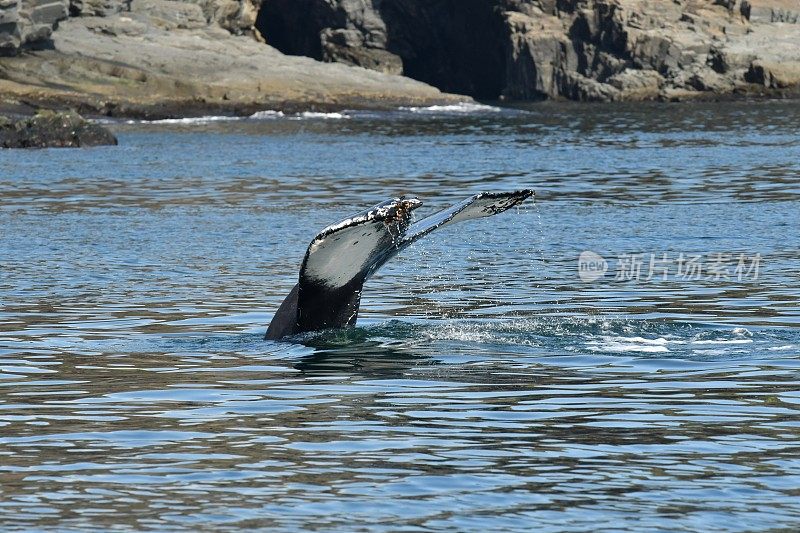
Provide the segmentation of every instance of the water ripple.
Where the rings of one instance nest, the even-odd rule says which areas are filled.
[[[795,102],[746,102],[737,104],[579,106],[546,104],[514,110],[347,112],[348,121],[308,117],[111,125],[120,135],[120,148],[3,152],[0,164],[0,520],[3,531],[156,530],[294,530],[623,531],[792,531],[800,527],[800,389],[800,303],[796,222],[800,192],[800,116]],[[320,227],[394,194],[419,193],[431,211],[482,189],[536,188],[537,206],[440,232],[405,251],[366,286],[359,328],[302,335],[287,344],[262,341],[265,325],[295,280],[305,245]],[[761,254],[759,278],[616,278],[621,256],[659,254]],[[588,249],[608,259],[611,272],[589,283],[579,278],[577,256]]]

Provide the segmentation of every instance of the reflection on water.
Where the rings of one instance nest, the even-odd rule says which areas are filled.
[[[800,198],[800,112],[793,101],[720,105],[550,106],[473,113],[349,113],[349,118],[294,120],[283,118],[186,124],[115,124],[122,145],[116,148],[0,153],[0,520],[3,530],[130,529],[410,529],[496,530],[735,531],[794,530],[800,527],[800,322],[797,221]],[[358,329],[298,336],[293,343],[264,342],[261,337],[273,311],[294,282],[306,243],[320,227],[397,193],[419,194],[430,211],[483,189],[511,189],[525,186],[537,189],[537,206],[442,231],[407,250],[367,285]],[[762,254],[759,278],[616,280],[613,273],[591,283],[579,281],[577,257],[590,249],[614,262],[626,254]]]

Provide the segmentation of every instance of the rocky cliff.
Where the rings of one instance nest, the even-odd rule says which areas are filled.
[[[118,13],[133,11],[133,0],[0,0],[0,52],[6,55],[15,54],[27,46],[32,48],[46,47],[52,44],[51,36],[58,23],[69,16],[100,17],[112,16]],[[144,0],[136,0],[136,11],[143,11],[149,8],[153,8],[168,20],[186,19],[189,24],[202,20],[204,24],[215,24],[236,34],[250,33],[254,26],[261,0],[200,0],[183,2],[179,1],[157,4]]]
[[[447,94],[427,84],[406,77],[345,65],[286,55],[265,43],[254,27],[260,6],[257,0],[0,0],[0,41],[4,57],[0,57],[0,106],[8,111],[27,113],[38,107],[73,108],[83,113],[157,118],[214,113],[248,114],[263,109],[290,111],[394,107],[404,105],[428,105],[464,101],[465,97]]]
[[[692,98],[736,94],[795,94],[800,86],[800,8],[796,0],[0,0],[0,56],[0,100],[0,104],[19,103],[72,105],[89,112],[164,116],[217,109],[238,113],[267,107],[304,108],[417,104],[459,101],[454,93],[489,99],[529,100],[555,98],[595,101]]]
[[[264,0],[257,24],[267,40],[285,53],[307,55],[321,60],[343,62],[387,72],[402,73],[449,91],[487,98],[604,100],[674,98],[770,91],[774,93],[796,90],[800,81],[800,4],[795,0]]]

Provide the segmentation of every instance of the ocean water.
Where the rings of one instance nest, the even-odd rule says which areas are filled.
[[[0,152],[0,528],[4,531],[223,531],[246,530],[434,531],[795,531],[800,525],[800,106],[790,100],[735,103],[606,105],[543,104],[516,109],[481,106],[411,108],[388,112],[285,115],[267,110],[245,120],[216,117],[156,122],[111,122],[119,147]],[[440,230],[403,252],[367,283],[356,329],[303,335],[280,343],[261,340],[272,314],[294,283],[307,244],[321,228],[397,194],[416,195],[426,203],[418,212],[422,217],[482,190],[536,189],[536,202],[502,215]]]

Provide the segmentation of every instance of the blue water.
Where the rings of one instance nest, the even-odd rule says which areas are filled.
[[[795,101],[718,104],[539,105],[522,109],[401,110],[389,113],[352,112],[329,118],[296,116],[166,123],[110,123],[121,145],[87,150],[0,151],[0,530],[322,530],[755,531],[800,529],[800,112]],[[261,340],[273,312],[294,283],[307,244],[320,228],[399,193],[420,196],[422,216],[481,191],[535,188],[536,203],[502,215],[443,229],[404,251],[366,285],[357,329],[302,335],[285,344]],[[582,279],[578,257],[588,250],[606,259],[607,273],[597,279]],[[690,259],[703,270],[686,274]]]

